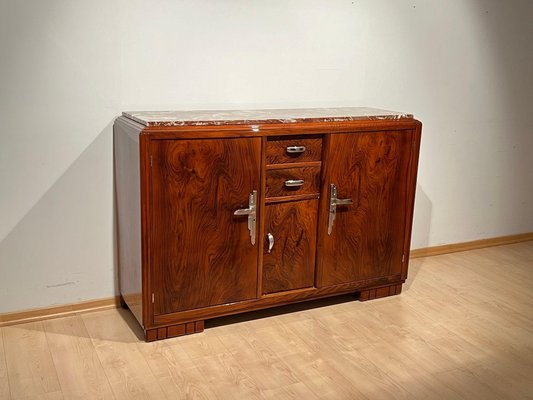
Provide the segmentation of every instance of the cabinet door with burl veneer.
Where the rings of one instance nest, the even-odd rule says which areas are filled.
[[[248,208],[249,194],[260,187],[260,162],[261,140],[257,138],[237,138],[233,139],[161,140],[152,141],[152,209],[153,217],[152,254],[154,309],[156,315],[251,299],[256,297],[257,277],[257,247],[251,241],[247,216],[234,215],[236,210]]]
[[[309,287],[314,286],[314,277],[316,242],[316,225],[318,206],[318,200],[305,200],[265,205],[265,239],[263,261],[263,294]]]
[[[320,214],[321,224],[319,231],[318,286],[329,286],[384,277],[396,276],[400,277],[403,262],[405,262],[404,251],[406,220],[411,205],[408,201],[408,190],[409,162],[413,145],[413,131],[383,131],[375,132],[330,135],[328,151],[325,162],[323,198]]]

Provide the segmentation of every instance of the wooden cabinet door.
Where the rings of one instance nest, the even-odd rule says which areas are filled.
[[[320,214],[317,286],[327,286],[401,274],[408,202],[407,198],[409,163],[412,144],[412,131],[383,131],[375,132],[330,135],[325,163],[324,184]],[[338,206],[331,233],[328,235],[330,188],[332,184],[336,185],[338,199],[352,199],[352,205]]]
[[[250,193],[260,188],[260,168],[261,138],[230,138],[225,139],[155,140],[151,144],[152,167],[152,205],[151,264],[155,315],[187,310],[256,298],[258,246],[251,243],[246,216],[234,216],[234,210],[247,207]]]
[[[314,286],[314,280],[318,199],[311,200],[269,204],[265,206],[265,240],[263,260],[263,279],[262,284],[263,294],[271,293]],[[272,244],[270,252],[268,244]],[[270,242],[267,235],[271,234]]]

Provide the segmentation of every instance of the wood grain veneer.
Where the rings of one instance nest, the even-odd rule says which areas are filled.
[[[311,287],[269,294],[257,299],[209,307],[198,309],[160,315],[154,317],[155,324],[161,326],[169,326],[193,321],[209,319],[220,316],[231,315],[240,313],[274,307],[311,300],[335,296],[342,294],[353,293],[357,293],[368,288],[404,284],[399,274],[394,276],[375,278],[336,285],[317,288]]]
[[[266,149],[266,164],[280,164],[298,162],[307,162],[320,161],[322,152],[322,136],[308,136],[295,135],[287,137],[282,137],[268,138]],[[287,152],[287,148],[291,146],[305,146],[305,151],[298,153],[291,153]]]
[[[140,307],[136,314],[149,340],[199,331],[187,329],[187,323],[200,326],[204,319],[351,292],[368,292],[369,297],[385,294],[383,287],[395,287],[388,294],[396,294],[406,277],[420,131],[420,123],[412,118],[403,117],[396,120],[376,120],[277,123],[195,126],[146,126],[138,134],[138,144],[131,144],[123,163],[117,163],[117,189],[129,195],[122,194],[123,199],[137,193],[140,209],[131,208],[127,215],[138,220],[135,226],[141,237],[140,246],[123,245],[124,252],[135,251],[140,264],[128,262],[128,256],[120,258],[120,274],[141,276],[141,291],[125,293],[128,283],[121,283],[121,292],[128,308]],[[339,207],[332,235],[327,235],[329,183],[338,185],[339,197],[354,197],[354,207]],[[248,195],[257,189],[256,244],[250,242],[247,217],[234,217],[234,210],[248,207]],[[270,254],[266,253],[265,236],[271,229],[278,239],[276,250]],[[302,188],[289,189],[284,184],[287,179],[305,179]],[[128,242],[128,225],[119,217],[119,232],[127,232],[121,242]],[[305,152],[290,155],[286,146],[305,146]],[[126,147],[125,139],[117,138],[116,147]],[[130,171],[138,171],[138,181],[127,183],[136,177]],[[132,149],[138,145],[138,156]]]
[[[263,293],[265,294],[314,286],[314,275],[316,244],[316,223],[318,208],[318,200],[307,200],[305,201],[288,202],[276,204],[270,204],[265,207],[265,238],[268,233],[273,234],[274,244],[270,253],[268,253],[268,243],[264,242],[263,269]]]
[[[320,167],[311,166],[311,167],[288,168],[269,170],[266,171],[266,188],[265,197],[267,198],[289,196],[312,194],[318,194],[320,191]],[[284,184],[290,180],[303,180],[303,186],[288,187]]]
[[[388,131],[354,134],[332,134],[329,138],[324,175],[323,197],[329,198],[328,190],[331,184],[337,185],[338,198],[351,198],[354,204],[337,207],[337,213],[331,234],[327,232],[327,224],[329,209],[328,202],[322,202],[321,213],[322,224],[319,228],[318,265],[319,272],[317,286],[327,286],[376,277],[401,274],[402,263],[408,255],[403,255],[403,247],[407,212],[408,170],[411,153],[412,132]]]
[[[261,141],[258,137],[237,139],[163,140],[154,142],[151,147],[152,163],[153,238],[152,243],[153,283],[158,290],[154,290],[154,315],[241,301],[256,297],[257,271],[257,247],[251,244],[246,217],[232,215],[235,210],[247,207],[249,194],[260,187],[260,163]]]

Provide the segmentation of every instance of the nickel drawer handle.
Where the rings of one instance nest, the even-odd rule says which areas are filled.
[[[268,253],[271,253],[272,249],[274,245],[274,237],[270,232],[267,234],[268,244]]]
[[[285,181],[285,186],[288,187],[299,187],[303,185],[304,184],[304,180],[300,179],[298,180],[289,180]]]
[[[305,152],[306,148],[305,146],[288,146],[286,149],[287,153],[301,153]]]

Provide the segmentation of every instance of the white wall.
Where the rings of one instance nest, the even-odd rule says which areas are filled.
[[[533,121],[529,110],[533,104],[532,2],[487,0],[420,1],[376,0],[281,1],[247,0],[206,1],[0,0],[0,312],[108,297],[117,293],[113,233],[112,121],[122,110],[340,106],[375,106],[414,113],[424,124],[413,242],[413,248],[533,231]]]

